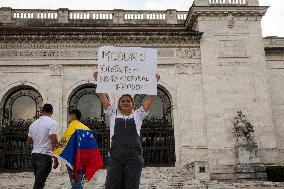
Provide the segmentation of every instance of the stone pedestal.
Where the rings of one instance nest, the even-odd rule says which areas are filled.
[[[236,146],[236,152],[238,163],[235,167],[236,179],[264,179],[266,178],[265,167],[264,165],[260,163],[260,159],[257,156],[257,151],[258,147],[256,143],[250,142],[246,143],[248,144],[240,144]]]
[[[238,164],[251,164],[260,163],[260,159],[257,156],[257,148],[258,148],[257,144],[256,144],[252,142],[249,142],[245,144],[239,144],[235,147],[236,151],[237,161],[238,159]]]

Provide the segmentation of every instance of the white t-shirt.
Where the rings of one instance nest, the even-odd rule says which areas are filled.
[[[127,116],[126,116],[122,114],[113,106],[109,106],[109,107],[105,112],[105,114],[109,117],[110,121],[110,142],[111,144],[111,139],[114,134],[115,120],[117,118],[129,119],[134,118],[135,123],[136,125],[136,129],[139,136],[140,136],[140,132],[143,121],[143,120],[148,114],[148,112],[145,112],[142,106],[138,109],[133,112],[132,113],[131,115]]]
[[[32,138],[33,142],[33,148],[32,153],[39,153],[43,154],[52,155],[51,143],[49,137],[51,135],[57,134],[56,133],[56,128],[57,126],[56,121],[47,116],[41,116],[40,118],[33,122],[29,128],[29,131],[28,136]]]

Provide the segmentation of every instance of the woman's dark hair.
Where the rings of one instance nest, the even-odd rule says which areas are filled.
[[[69,110],[69,115],[73,114],[74,115],[75,115],[78,120],[80,120],[82,116],[81,111],[77,109],[75,109],[70,111]]]
[[[129,94],[124,94],[119,98],[118,103],[118,110],[121,110],[119,105],[122,98],[125,97],[129,97],[130,98],[133,105],[134,107],[134,101],[133,97]]]

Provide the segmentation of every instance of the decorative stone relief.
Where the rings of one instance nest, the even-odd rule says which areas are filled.
[[[187,59],[196,58],[200,58],[200,49],[194,48],[177,48],[176,51],[176,56],[181,59]]]
[[[247,57],[247,45],[245,40],[220,40],[219,45],[219,58],[242,58]]]
[[[177,64],[176,67],[179,75],[180,74],[188,74],[188,69],[189,65],[187,64]]]
[[[254,129],[250,122],[248,122],[246,116],[240,111],[237,112],[238,115],[233,119],[234,131],[233,131],[237,142],[241,144],[244,144],[249,143],[253,141],[253,137]]]
[[[228,28],[234,28],[235,24],[234,17],[231,15],[233,14],[229,14],[226,19],[226,23]]]
[[[8,49],[10,50],[5,49],[1,49],[0,52],[0,59],[57,59],[97,59],[98,55],[97,54],[97,49],[92,50],[86,49],[80,49],[82,50],[76,49]]]
[[[190,66],[193,74],[201,74],[202,72],[202,68],[201,64],[191,64]]]
[[[46,49],[46,47],[50,48],[69,47],[73,48],[74,47],[90,48],[92,47],[96,48],[102,46],[109,46],[113,45],[114,40],[116,45],[116,46],[131,47],[135,46],[152,48],[155,47],[159,48],[162,47],[170,47],[177,46],[186,48],[190,47],[195,48],[199,48],[199,41],[201,37],[201,33],[198,33],[198,35],[191,35],[181,36],[179,32],[176,32],[174,36],[172,31],[169,36],[168,33],[160,33],[159,32],[159,37],[155,35],[149,36],[142,33],[135,35],[132,33],[123,33],[123,36],[121,33],[111,32],[108,33],[107,37],[100,37],[105,36],[105,32],[95,32],[92,37],[86,37],[84,32],[80,33],[76,33],[76,35],[70,34],[66,32],[65,34],[59,35],[46,36],[41,38],[36,37],[41,34],[39,33],[38,35],[33,33],[30,37],[21,38],[20,36],[16,39],[21,40],[21,43],[16,43],[14,38],[5,37],[4,42],[0,43],[0,48],[13,48],[11,47],[20,48],[18,47],[27,48],[39,48]],[[153,43],[153,41],[157,41],[157,43]],[[19,33],[14,35],[20,35]],[[161,35],[165,35],[162,38]]]
[[[273,39],[272,41],[272,45],[277,46],[283,46],[284,44],[284,39],[282,38],[280,39]]]
[[[158,67],[161,68],[173,69],[177,66],[174,64],[158,64]]]
[[[28,81],[25,79],[21,80],[20,81],[21,85],[26,85]]]
[[[230,58],[230,60],[226,59],[219,59],[218,65],[221,66],[227,66],[242,65],[248,65],[249,67],[250,63],[249,60],[246,58]]]
[[[190,73],[195,74],[200,74],[202,73],[202,69],[201,64],[177,64],[176,67],[179,75],[180,74],[188,74],[189,72],[190,69]]]
[[[61,65],[50,65],[49,67],[51,75],[54,76],[60,76],[61,74],[61,73],[63,66]]]

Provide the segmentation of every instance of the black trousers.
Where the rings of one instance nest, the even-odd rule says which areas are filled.
[[[106,185],[106,189],[139,189],[140,180],[142,169],[142,163],[140,159],[132,159],[128,160],[125,162],[117,161],[110,157],[107,172]]]
[[[31,159],[32,165],[34,170],[35,180],[34,184],[33,189],[43,189],[45,185],[46,180],[48,176],[51,171],[52,167],[52,157],[48,155],[36,153],[33,153],[32,156],[32,161]]]

